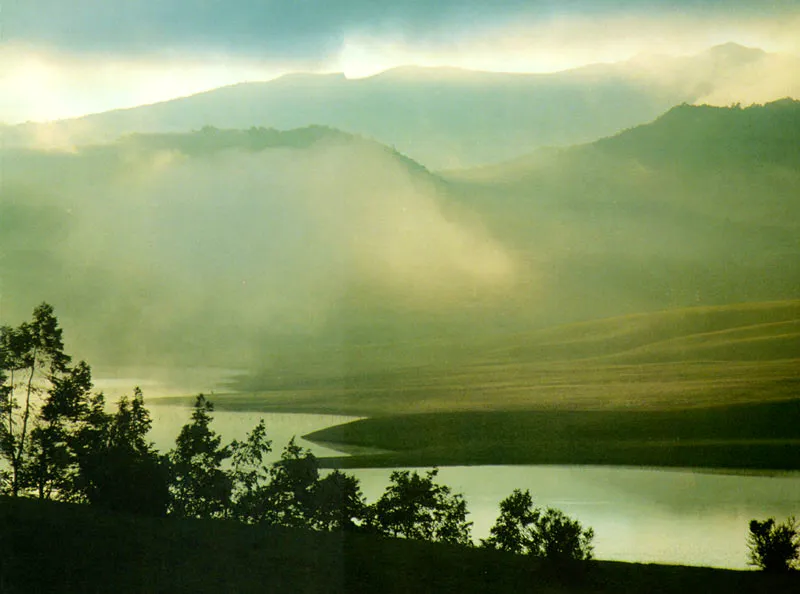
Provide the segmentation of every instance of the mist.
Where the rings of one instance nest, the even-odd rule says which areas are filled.
[[[134,139],[107,148],[22,156],[8,183],[17,197],[3,206],[9,214],[38,211],[23,240],[38,253],[39,266],[48,260],[56,275],[42,267],[33,285],[24,286],[25,250],[8,235],[4,240],[11,256],[5,291],[16,299],[5,303],[4,318],[23,318],[35,302],[53,300],[76,347],[99,359],[211,361],[221,364],[252,363],[264,354],[258,346],[273,337],[300,336],[321,338],[354,323],[365,323],[379,310],[436,315],[465,303],[487,306],[507,298],[520,272],[513,256],[474,219],[449,205],[431,177],[413,169],[377,144],[352,139],[319,142],[308,148],[275,148],[254,153],[234,149],[191,157],[178,150],[154,149]],[[58,231],[39,235],[43,212]],[[48,168],[49,178],[38,175]]]

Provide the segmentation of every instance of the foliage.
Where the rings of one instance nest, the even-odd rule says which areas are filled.
[[[319,462],[310,450],[300,447],[293,437],[282,452],[280,460],[272,465],[270,472],[270,482],[264,490],[264,511],[262,520],[272,524],[300,527],[312,525],[314,513],[313,504],[314,494],[319,478]]]
[[[797,525],[794,517],[789,517],[786,522],[778,524],[773,517],[763,521],[754,520],[750,521],[748,539],[749,563],[769,572],[785,572],[797,567],[800,556],[800,529]]]
[[[54,375],[51,379],[51,387],[35,421],[28,450],[28,458],[25,484],[34,488],[40,498],[50,498],[55,491],[63,499],[70,499],[74,489],[73,480],[76,460],[71,442],[84,414],[88,411],[88,406],[92,384],[90,367],[85,363],[81,362],[74,367],[67,370],[61,375]]]
[[[530,536],[530,527],[540,518],[540,512],[533,507],[532,497],[528,490],[523,491],[515,489],[512,494],[500,503],[500,515],[490,530],[490,536],[482,541],[483,546],[487,547],[520,554],[525,554],[529,552]]]
[[[313,510],[312,527],[322,530],[351,531],[363,526],[367,516],[367,506],[357,478],[351,475],[335,470],[317,482],[312,492],[312,499],[311,506]]]
[[[108,415],[103,412],[104,400],[101,394],[93,400],[91,409],[75,439],[75,448],[78,453],[80,472],[78,483],[84,496],[91,504],[114,510],[147,515],[161,516],[166,514],[169,497],[168,483],[169,477],[166,462],[146,438],[152,424],[150,415],[145,406],[141,390],[136,388],[132,399],[120,398],[115,415]]]
[[[500,515],[490,531],[490,537],[481,541],[484,547],[534,556],[553,561],[588,560],[592,558],[593,548],[591,542],[595,534],[591,528],[584,529],[578,521],[570,518],[559,510],[550,508],[545,509],[535,508],[529,490],[521,491],[517,489],[500,503]]]
[[[590,528],[584,529],[578,521],[570,518],[558,509],[547,508],[536,521],[533,533],[532,554],[554,561],[591,560],[593,552],[593,547],[591,543],[594,537],[594,531]]]
[[[177,516],[204,518],[225,516],[229,512],[233,486],[231,478],[222,468],[223,462],[232,456],[230,448],[221,446],[221,437],[209,427],[212,420],[213,404],[200,393],[196,399],[190,422],[183,426],[176,440],[176,447],[168,454],[170,463],[171,479],[170,490],[171,494],[170,511]]]
[[[267,437],[266,427],[263,418],[243,441],[234,440],[230,447],[232,464],[231,477],[233,486],[232,503],[232,515],[241,521],[252,523],[263,521],[264,515],[265,492],[270,479],[270,472],[265,460],[266,455],[272,451],[272,442]]]
[[[468,513],[463,495],[452,493],[449,487],[433,482],[439,469],[432,469],[422,476],[415,471],[393,471],[390,477],[391,483],[373,508],[373,522],[378,531],[390,536],[467,545],[471,544],[470,531],[472,523],[465,520]]]
[[[0,327],[0,380],[2,384],[0,391],[0,455],[9,466],[0,476],[0,490],[14,496],[32,491],[42,498],[68,498],[71,489],[70,481],[75,461],[69,446],[69,439],[86,410],[92,385],[90,368],[84,361],[70,368],[71,359],[64,351],[62,332],[52,306],[43,302],[33,310],[32,319],[15,327]]]

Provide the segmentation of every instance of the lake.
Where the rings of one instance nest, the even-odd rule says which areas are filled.
[[[553,466],[473,466],[441,468],[438,480],[465,495],[473,525],[473,537],[486,537],[498,513],[499,502],[515,488],[530,489],[536,505],[556,507],[595,530],[595,556],[599,559],[747,568],[746,538],[750,519],[774,516],[781,520],[793,514],[800,515],[800,472],[776,476],[710,473],[687,470],[664,470],[620,467]],[[270,413],[214,412],[214,428],[228,440],[242,437],[263,417],[272,440],[275,459],[290,438],[354,419],[346,416]],[[189,419],[190,409],[176,406],[150,405],[154,420],[151,437],[162,452],[170,449],[180,428]],[[368,501],[375,501],[387,485],[391,469],[358,469],[350,471],[359,478]],[[318,456],[341,455],[325,446],[298,440]]]

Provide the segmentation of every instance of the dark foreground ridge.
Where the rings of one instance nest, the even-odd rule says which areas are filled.
[[[593,561],[562,567],[539,564],[528,558],[502,552],[345,533],[321,533],[295,529],[254,527],[218,520],[149,519],[104,512],[85,506],[20,499],[0,498],[0,592],[7,594],[46,592],[72,593],[181,592],[267,593],[408,592],[534,592],[659,593],[718,592],[756,593],[800,592],[800,574],[772,575],[761,572]]]

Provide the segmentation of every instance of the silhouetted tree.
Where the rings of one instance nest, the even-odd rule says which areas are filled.
[[[223,462],[231,456],[230,448],[221,446],[221,437],[210,427],[212,420],[213,404],[201,393],[196,399],[190,422],[183,426],[176,440],[176,447],[168,453],[171,471],[170,488],[171,495],[170,512],[178,516],[204,518],[225,516],[229,511],[233,485],[230,476],[223,469]]]
[[[232,505],[233,516],[241,521],[252,523],[264,521],[266,500],[268,496],[267,491],[271,474],[265,458],[272,450],[272,442],[267,437],[265,424],[262,419],[257,425],[247,436],[244,441],[233,441],[230,447],[232,464],[231,477],[233,486]]]
[[[593,545],[594,531],[590,528],[584,529],[578,521],[570,518],[558,509],[547,508],[535,522],[535,529],[533,533],[533,543],[532,550],[537,551],[536,555],[554,561],[591,560],[593,553]]]
[[[10,354],[3,346],[5,331],[0,328],[0,459],[9,460],[7,453],[13,449],[11,438],[12,433],[9,426],[6,424],[6,420],[11,418],[13,407],[11,401],[11,397],[12,389],[9,383],[9,374],[6,372],[9,367],[9,358]],[[0,493],[5,491],[4,486],[12,483],[11,474],[4,466],[0,464]]]
[[[92,384],[90,367],[84,362],[80,362],[74,367],[67,369],[63,374],[51,376],[51,386],[46,395],[42,406],[34,422],[28,449],[25,484],[32,487],[40,498],[51,498],[54,492],[62,499],[71,499],[76,460],[71,444],[82,417],[88,412]]]
[[[748,539],[749,563],[769,572],[785,572],[795,568],[800,557],[800,532],[793,516],[785,522],[778,525],[773,517],[761,522],[754,520],[750,521]]]
[[[490,537],[482,541],[483,546],[516,553],[525,554],[554,561],[587,560],[592,558],[593,548],[591,542],[595,534],[591,528],[584,529],[578,521],[570,518],[558,510],[550,508],[544,510],[534,507],[530,492],[517,489],[500,503],[500,515],[490,531]]]
[[[324,530],[353,530],[363,525],[366,519],[366,503],[357,477],[335,470],[316,483],[312,492],[313,528]]]
[[[62,332],[51,305],[43,303],[34,309],[32,319],[15,328],[0,327],[0,364],[2,368],[2,388],[0,392],[0,454],[9,467],[0,477],[3,481],[0,489],[14,496],[30,488],[41,497],[47,498],[63,492],[71,458],[68,451],[67,443],[72,424],[77,422],[84,409],[91,385],[90,367],[82,362],[73,368],[69,368],[70,358],[64,351]]]
[[[300,447],[293,437],[282,452],[280,460],[272,465],[269,484],[264,491],[263,521],[272,524],[300,527],[311,527],[314,518],[313,496],[319,477],[319,462],[310,450]]]
[[[452,493],[449,487],[433,482],[439,469],[432,469],[422,476],[415,471],[395,471],[390,474],[390,485],[373,507],[373,521],[379,532],[390,536],[467,545],[471,543],[470,531],[472,523],[466,520],[468,513],[463,495]]]
[[[75,447],[79,463],[79,482],[87,499],[91,504],[118,511],[157,516],[165,516],[169,499],[169,474],[166,460],[161,457],[146,437],[152,425],[151,417],[145,406],[141,390],[136,388],[132,399],[120,398],[115,415],[108,415],[102,412],[103,402],[101,397],[93,401],[92,408],[85,424],[77,434]]]
[[[512,494],[500,503],[500,515],[490,530],[490,536],[482,541],[482,545],[486,547],[521,554],[526,554],[530,552],[531,537],[532,527],[540,515],[540,511],[534,508],[530,492],[515,489]]]

